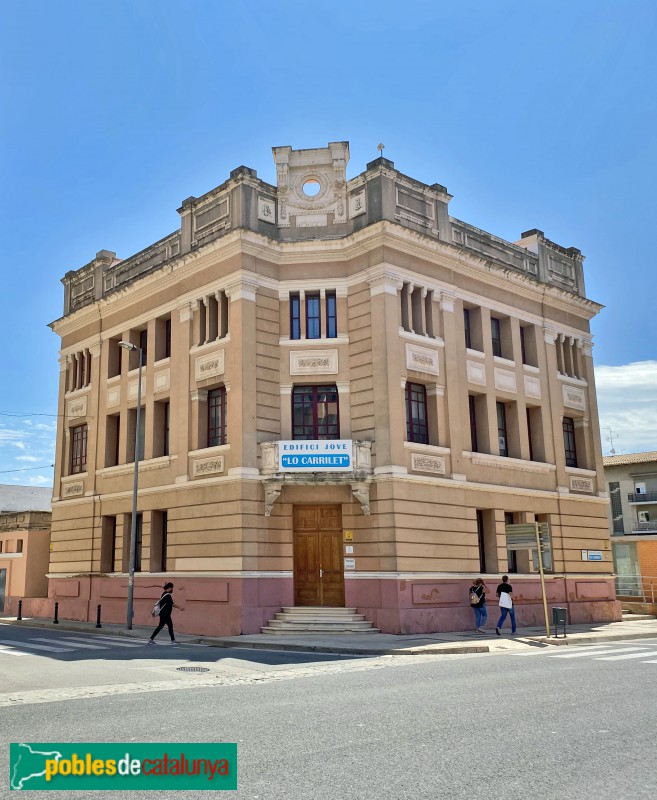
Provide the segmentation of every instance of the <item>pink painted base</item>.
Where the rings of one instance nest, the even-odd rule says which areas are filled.
[[[467,599],[471,579],[456,578],[433,580],[382,580],[348,579],[345,585],[345,606],[354,607],[384,633],[405,634],[473,630],[474,616]],[[256,633],[284,606],[293,606],[293,578],[249,578],[222,579],[187,577],[175,579],[174,601],[185,611],[174,610],[174,627],[181,633],[209,636],[231,636]],[[23,604],[23,615],[52,618],[55,599],[59,602],[59,619],[95,621],[97,605],[102,606],[102,621],[106,623],[125,623],[127,602],[127,577],[86,576],[78,578],[49,580],[49,598],[25,598]],[[567,607],[569,624],[621,621],[620,603],[615,598],[613,578],[570,578],[546,578],[549,616],[552,606]],[[518,627],[536,626],[544,624],[544,613],[539,580],[511,575]],[[135,578],[133,625],[155,627],[158,621],[151,616],[151,609],[160,596],[163,582],[145,576]],[[495,591],[498,580],[489,582],[488,609],[488,627],[493,628],[499,615]]]

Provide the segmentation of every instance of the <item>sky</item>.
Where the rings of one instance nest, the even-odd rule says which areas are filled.
[[[217,187],[240,164],[255,168],[262,179],[276,183],[271,146],[320,147],[331,141],[350,141],[349,178],[363,171],[380,141],[399,170],[424,182],[445,184],[452,195],[451,215],[513,242],[523,231],[539,227],[552,241],[584,252],[587,296],[606,307],[592,323],[603,454],[657,450],[656,269],[652,238],[656,217],[657,131],[657,4],[652,0],[578,0],[574,3],[518,0],[405,0],[341,4],[296,0],[267,3],[256,0],[24,0],[0,4],[0,218],[3,230],[0,347],[0,483],[51,485],[56,427],[59,341],[47,324],[63,315],[62,275],[86,264],[103,248],[126,258],[178,228],[181,200]]]

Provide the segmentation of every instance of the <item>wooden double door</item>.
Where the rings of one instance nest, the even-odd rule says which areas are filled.
[[[296,606],[312,606],[345,607],[342,543],[342,522],[340,505],[314,505],[310,506],[293,506],[294,601]]]

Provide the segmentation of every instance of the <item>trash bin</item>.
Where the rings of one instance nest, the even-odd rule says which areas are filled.
[[[556,638],[558,636],[559,627],[563,629],[564,638],[566,636],[567,614],[567,609],[562,607],[552,607],[552,620]]]

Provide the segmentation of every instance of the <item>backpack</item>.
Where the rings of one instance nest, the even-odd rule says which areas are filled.
[[[155,617],[159,616],[161,610],[160,601],[158,601],[154,606],[151,613],[153,617]]]
[[[480,602],[481,598],[478,593],[474,590],[472,592],[471,590],[469,597],[471,606],[472,605],[476,605]]]

